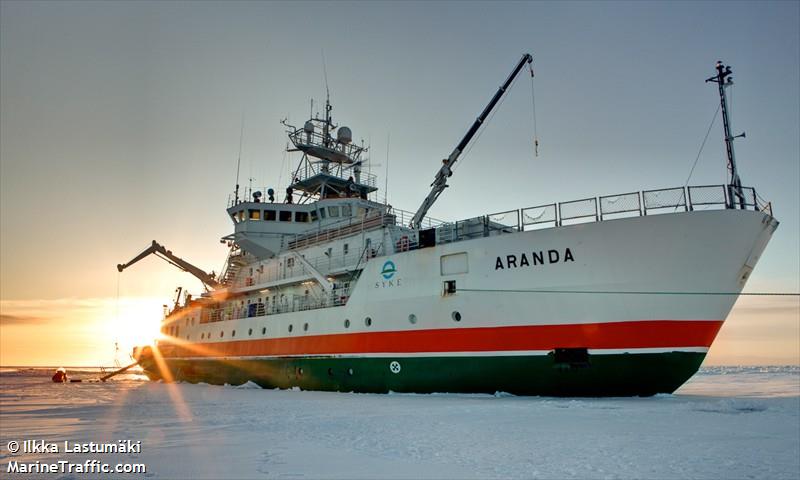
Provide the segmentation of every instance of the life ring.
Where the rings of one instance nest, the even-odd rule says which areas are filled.
[[[403,235],[398,241],[396,247],[397,245],[397,250],[402,252],[410,250],[409,249],[410,244],[408,236]]]

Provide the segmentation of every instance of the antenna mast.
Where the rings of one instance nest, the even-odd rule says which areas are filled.
[[[466,134],[447,159],[443,159],[443,164],[431,185],[433,188],[415,214],[410,223],[411,228],[419,229],[420,226],[429,209],[447,186],[447,180],[452,174],[452,167],[473,137],[497,104],[526,63],[531,64],[533,60],[532,56],[526,52],[522,57],[502,86],[498,90],[480,115],[473,124]]]
[[[728,169],[730,173],[730,180],[728,185],[730,202],[729,208],[739,208],[744,209],[746,204],[741,181],[736,167],[733,140],[740,137],[745,137],[745,133],[734,136],[731,133],[730,121],[728,112],[725,88],[733,85],[732,76],[732,70],[730,66],[726,66],[719,60],[716,64],[717,75],[706,79],[706,82],[713,82],[718,84],[719,95],[723,119],[723,123],[728,165]]]

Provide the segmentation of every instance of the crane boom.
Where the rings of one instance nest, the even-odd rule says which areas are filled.
[[[410,223],[410,227],[418,229],[428,211],[447,186],[447,180],[452,174],[452,167],[473,137],[497,104],[513,81],[525,65],[532,63],[533,59],[531,55],[526,52],[522,57],[502,86],[498,90],[485,108],[447,159],[443,159],[443,164],[431,185],[432,189],[415,214]]]
[[[154,254],[165,260],[169,263],[191,274],[197,278],[207,287],[218,288],[220,284],[213,275],[208,273],[184,260],[172,254],[172,252],[153,240],[151,245],[146,249],[127,263],[117,265],[118,272],[121,272],[149,255]]]

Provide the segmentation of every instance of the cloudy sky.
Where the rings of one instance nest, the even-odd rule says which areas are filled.
[[[206,270],[220,271],[227,251],[217,240],[232,229],[224,210],[235,181],[241,118],[245,120],[240,183],[245,186],[284,188],[295,158],[285,159],[282,117],[299,124],[307,117],[310,98],[324,99],[324,62],[334,105],[334,120],[351,127],[355,138],[369,144],[380,186],[388,166],[388,197],[393,206],[414,211],[424,197],[441,159],[447,156],[524,51],[533,53],[539,156],[534,156],[530,79],[522,76],[470,152],[463,156],[448,189],[430,215],[451,220],[544,203],[685,184],[718,104],[715,85],[703,83],[719,59],[733,66],[732,117],[734,133],[747,132],[735,145],[742,180],[772,202],[781,225],[750,280],[748,291],[800,291],[800,93],[800,2],[354,2],[1,2],[0,8],[0,364],[109,364],[115,339],[127,347],[158,325],[161,307],[179,284],[197,292],[200,282],[153,258],[118,276],[115,268],[156,239]],[[797,298],[740,299],[710,354],[710,363],[800,363],[800,309]],[[721,123],[718,118],[688,183],[721,184],[727,181]]]

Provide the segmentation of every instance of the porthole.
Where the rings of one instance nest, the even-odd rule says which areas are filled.
[[[347,318],[344,322],[344,326],[345,328],[349,328],[350,326],[350,320],[348,319]]]
[[[416,324],[417,322],[417,318],[415,314],[410,314],[408,317],[409,322],[412,324]]]
[[[248,335],[250,335],[251,336],[253,332],[253,330],[251,327],[248,331]]]
[[[263,327],[262,330],[262,335],[265,335],[266,333],[266,327]]]
[[[201,340],[205,338],[205,334],[203,333],[201,333]]]
[[[308,331],[308,327],[309,327],[308,323],[304,323],[303,329],[305,330],[303,331]]]
[[[288,331],[291,332],[293,331],[293,326],[291,323],[288,327]]]
[[[368,327],[372,325],[372,321],[371,317],[366,317],[365,320],[365,325]]]
[[[453,311],[451,315],[452,319],[457,322],[460,322],[462,318],[461,314],[457,311]]]
[[[235,337],[236,331],[237,330],[232,330],[231,336],[234,337]]]
[[[332,368],[328,368],[327,371],[329,376],[333,376],[333,370]]]
[[[355,373],[354,372],[352,368],[349,368],[347,372],[349,373],[347,374],[351,376]]]
[[[219,335],[221,339],[224,335],[224,331],[220,331],[220,335]]]

